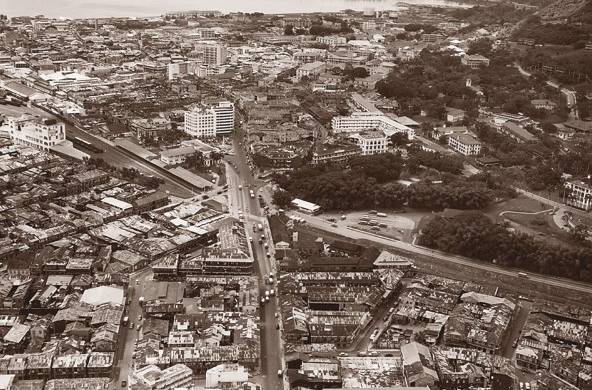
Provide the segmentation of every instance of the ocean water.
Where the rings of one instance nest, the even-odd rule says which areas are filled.
[[[219,10],[223,12],[252,12],[275,13],[324,12],[333,12],[345,9],[366,10],[364,9],[384,10],[398,9],[401,2],[409,4],[443,6],[463,6],[452,0],[304,0],[222,0],[215,2],[210,0],[65,0],[0,0],[0,14],[6,14],[10,16],[35,15],[44,15],[50,17],[85,18],[99,17],[154,16],[173,11],[190,10]]]

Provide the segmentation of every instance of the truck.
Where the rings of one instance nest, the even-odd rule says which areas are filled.
[[[263,231],[263,227],[261,223],[259,223],[257,224],[257,228],[259,231]]]

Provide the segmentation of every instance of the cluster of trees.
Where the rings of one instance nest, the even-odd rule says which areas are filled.
[[[182,130],[172,129],[161,132],[156,136],[148,135],[140,137],[140,142],[144,145],[149,146],[169,145],[176,144],[183,140],[187,138],[187,136]]]
[[[432,25],[427,24],[411,23],[404,26],[405,31],[410,32],[417,32],[421,31],[428,34],[431,33],[435,32],[439,29],[438,28]]]
[[[539,16],[534,15],[527,18],[526,20],[514,34],[515,39],[524,38],[533,39],[536,43],[541,44],[567,45],[571,45],[577,42],[586,42],[591,31],[590,26],[583,25],[579,25],[572,23],[543,23]]]
[[[537,69],[541,70],[541,65],[545,65],[547,70],[552,77],[561,83],[570,84],[577,84],[592,80],[592,68],[590,64],[592,60],[592,53],[588,50],[574,50],[570,48],[561,49],[556,47],[551,48],[545,47],[534,47],[526,51],[520,58],[521,63],[525,68]]]
[[[427,111],[428,116],[442,120],[446,105],[456,107],[469,112],[476,112],[478,105],[478,98],[475,92],[470,88],[466,87],[466,78],[473,75],[467,76],[467,68],[460,63],[460,58],[444,53],[424,50],[416,58],[401,65],[396,72],[390,73],[387,77],[376,84],[376,90],[384,97],[396,99],[401,107],[400,115],[418,115],[422,109]]]
[[[448,172],[456,175],[462,173],[463,167],[463,159],[455,155],[444,155],[438,152],[431,152],[420,150],[411,150],[409,156],[407,166],[411,173],[418,171],[420,166],[423,166],[435,169],[441,172]]]
[[[406,189],[406,197],[408,201],[408,205],[413,208],[438,211],[448,208],[468,210],[480,210],[489,206],[493,200],[493,192],[483,185],[477,183],[459,180],[454,182],[437,184],[423,183],[419,183],[412,185]]]
[[[592,252],[588,249],[574,249],[563,247],[553,246],[545,242],[535,240],[532,236],[524,234],[511,232],[506,225],[493,223],[487,216],[477,212],[467,212],[452,218],[434,217],[422,230],[418,243],[424,246],[476,259],[506,266],[521,268],[529,271],[587,281],[591,281],[590,262],[592,258]]]
[[[307,167],[296,170],[289,175],[276,175],[274,179],[282,189],[274,196],[274,202],[280,207],[285,207],[292,198],[301,198],[316,203],[329,210],[348,210],[370,208],[398,208],[406,204],[411,207],[432,210],[441,210],[445,208],[470,209],[484,209],[494,200],[494,193],[485,182],[456,179],[449,182],[436,184],[420,183],[406,187],[392,182],[398,178],[402,169],[401,157],[391,154],[364,156],[352,159],[348,169],[344,170],[339,167],[328,166],[316,167]]]
[[[511,4],[501,3],[490,6],[477,6],[469,8],[456,8],[449,11],[450,14],[457,19],[466,21],[471,23],[472,27],[476,28],[482,25],[500,24],[509,23],[515,24],[532,13],[532,11],[523,9],[519,9]]]

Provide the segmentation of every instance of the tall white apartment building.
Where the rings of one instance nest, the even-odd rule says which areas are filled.
[[[367,130],[382,130],[388,138],[393,134],[403,132],[407,134],[410,140],[414,138],[415,133],[413,129],[400,123],[378,111],[379,112],[355,112],[348,116],[337,116],[332,118],[332,127],[335,133],[350,133],[361,132]]]
[[[228,101],[224,101],[211,105],[196,105],[189,111],[185,112],[184,119],[184,131],[188,134],[195,137],[214,137],[218,135],[227,135],[233,132],[234,126],[234,104]]]
[[[162,370],[154,365],[149,365],[133,371],[128,375],[128,388],[133,388],[137,387],[142,389],[159,390],[172,390],[185,387],[190,388],[193,381],[193,372],[190,368],[183,364],[177,364]]]
[[[21,144],[26,145],[43,150],[48,150],[52,147],[66,140],[66,133],[65,124],[54,119],[43,118],[38,116],[34,116],[29,114],[24,114],[19,117],[11,117],[7,118],[10,138],[16,144]]]
[[[209,65],[221,65],[225,63],[227,58],[228,54],[226,47],[218,43],[214,42],[198,42],[195,47],[196,51],[202,55],[203,63]]]

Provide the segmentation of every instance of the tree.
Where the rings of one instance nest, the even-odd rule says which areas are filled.
[[[492,53],[492,41],[487,38],[483,38],[477,40],[470,43],[467,53],[472,55],[473,54],[478,54],[482,55],[486,57],[490,57]]]
[[[390,141],[392,145],[398,147],[406,145],[409,141],[408,134],[404,132],[397,132],[399,133],[395,133],[390,137]]]
[[[291,204],[292,198],[288,192],[280,189],[280,190],[275,191],[273,195],[273,203],[280,208],[286,209]]]
[[[290,36],[294,35],[294,29],[293,25],[289,24],[287,24],[284,28],[284,35],[286,35]]]

